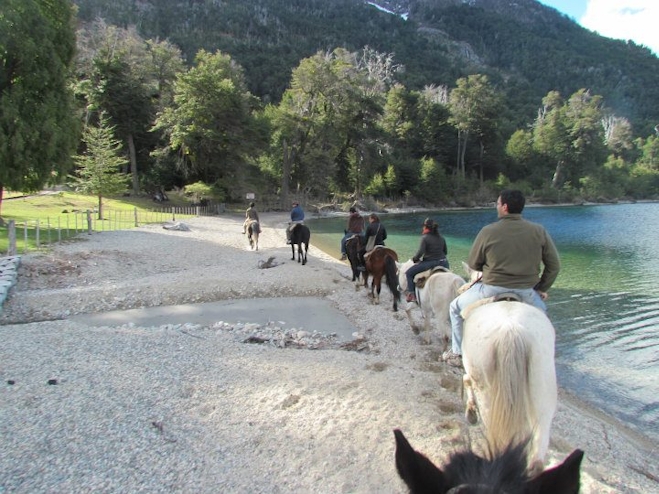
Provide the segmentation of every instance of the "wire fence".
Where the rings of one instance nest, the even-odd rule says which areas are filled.
[[[143,225],[153,223],[174,222],[188,217],[216,215],[225,211],[224,203],[206,206],[165,207],[152,210],[104,210],[102,220],[98,216],[98,212],[93,210],[75,211],[50,218],[20,222],[11,219],[7,225],[7,249],[6,254],[10,256],[44,248],[56,243],[71,239],[81,234],[98,232],[130,229]]]

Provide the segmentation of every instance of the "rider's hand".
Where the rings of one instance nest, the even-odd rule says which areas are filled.
[[[543,301],[545,301],[547,300],[549,296],[547,292],[543,292],[538,290],[537,291]]]

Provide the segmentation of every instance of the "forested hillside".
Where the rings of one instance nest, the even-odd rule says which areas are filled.
[[[537,201],[569,201],[659,198],[659,64],[647,48],[599,37],[533,0],[472,0],[403,0],[375,5],[358,0],[113,0],[38,0],[7,0],[0,19],[0,98],[0,189],[23,190],[61,182],[101,196],[123,189],[135,195],[179,188],[195,197],[240,202],[250,193],[283,205],[292,196],[345,204],[358,201],[433,206],[451,204],[473,205],[491,201],[502,187],[515,186]]]
[[[406,16],[389,14],[361,0],[113,0],[76,0],[81,20],[88,21],[101,17],[109,23],[124,27],[134,25],[144,38],[167,39],[179,47],[189,63],[199,49],[220,50],[231,55],[244,68],[250,92],[266,101],[278,101],[289,82],[291,70],[303,59],[321,50],[330,51],[340,46],[354,52],[367,45],[380,52],[393,53],[397,62],[405,66],[405,72],[398,77],[409,89],[420,89],[429,84],[453,86],[459,77],[476,73],[487,74],[492,82],[502,87],[508,96],[508,116],[515,126],[534,117],[541,100],[549,91],[556,90],[566,97],[582,87],[602,96],[607,107],[630,121],[639,135],[648,135],[659,122],[659,59],[647,49],[628,42],[609,40],[583,29],[571,19],[534,0],[478,0],[467,3],[457,0],[405,0],[398,2],[380,2],[384,6]]]

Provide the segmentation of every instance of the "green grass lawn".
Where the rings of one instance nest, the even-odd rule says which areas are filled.
[[[78,194],[71,192],[56,192],[33,195],[26,195],[18,193],[4,193],[1,207],[1,217],[4,223],[0,227],[0,254],[6,254],[9,246],[8,231],[9,220],[14,220],[16,227],[16,244],[18,253],[36,249],[60,240],[70,239],[90,228],[95,231],[125,229],[134,227],[136,223],[141,224],[168,221],[195,214],[190,202],[187,198],[172,193],[167,202],[156,203],[149,197],[112,197],[103,199],[102,220],[98,216],[98,197]],[[176,217],[171,216],[172,207],[181,208],[188,208],[187,214],[177,212]]]

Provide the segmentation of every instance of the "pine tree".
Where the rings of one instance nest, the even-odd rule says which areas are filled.
[[[86,150],[83,154],[75,156],[74,160],[78,167],[72,183],[77,191],[87,194],[95,194],[98,198],[98,219],[102,219],[102,197],[117,194],[126,190],[129,176],[120,172],[128,160],[120,155],[121,143],[113,137],[114,128],[109,126],[106,116],[102,115],[98,126],[89,126],[84,129],[82,139],[86,146]]]

